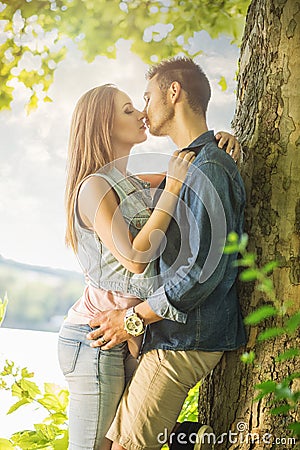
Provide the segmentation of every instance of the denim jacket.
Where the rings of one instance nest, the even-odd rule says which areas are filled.
[[[224,255],[223,249],[228,233],[235,230],[241,236],[243,229],[243,221],[245,201],[245,191],[242,179],[234,161],[225,151],[221,151],[217,146],[213,131],[208,131],[197,138],[189,147],[198,154],[189,170],[184,184],[182,188],[174,215],[166,234],[167,242],[159,261],[161,281],[161,287],[148,298],[148,303],[155,313],[165,319],[149,325],[146,330],[142,352],[144,353],[152,349],[222,351],[236,349],[245,343],[245,332],[236,289],[237,268],[232,265],[238,254]]]

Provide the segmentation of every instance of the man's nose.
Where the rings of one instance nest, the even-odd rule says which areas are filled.
[[[147,105],[145,105],[144,109],[142,110],[142,114],[143,112],[145,119],[147,116]]]

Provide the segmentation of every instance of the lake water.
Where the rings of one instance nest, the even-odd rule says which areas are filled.
[[[25,367],[31,372],[35,374],[33,380],[42,388],[44,382],[55,383],[62,387],[66,387],[66,383],[58,365],[57,356],[57,333],[46,332],[27,330],[0,328],[0,370],[1,372],[6,359],[14,361],[16,366]],[[36,409],[36,406],[30,405],[23,406],[18,410],[7,416],[6,413],[12,404],[16,403],[18,397],[14,397],[0,388],[0,438],[8,438],[14,432],[26,429],[33,429],[33,424],[41,421],[44,417],[42,410]]]

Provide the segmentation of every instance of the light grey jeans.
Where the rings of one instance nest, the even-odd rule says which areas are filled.
[[[110,350],[103,350],[90,347],[90,341],[86,339],[86,334],[92,330],[88,325],[77,325],[64,322],[60,331],[58,341],[58,357],[60,366],[68,384],[70,393],[69,412],[69,450],[93,450],[100,449],[103,439],[113,420],[120,399],[127,383],[131,377],[137,365],[136,359],[132,357],[128,350],[127,343],[123,343]]]

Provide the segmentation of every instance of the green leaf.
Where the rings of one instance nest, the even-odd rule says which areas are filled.
[[[291,334],[295,332],[300,325],[300,312],[297,312],[297,313],[290,317],[285,324],[285,328],[288,333]]]
[[[60,411],[50,415],[49,417],[45,419],[45,423],[52,423],[56,425],[61,425],[66,424],[68,419],[67,414],[64,413]]]
[[[16,396],[20,398],[20,399],[23,398],[23,389],[16,383],[14,383],[11,388],[11,392],[12,396]]]
[[[0,327],[5,317],[8,301],[7,294],[6,292],[3,301],[0,297]]]
[[[278,313],[277,312],[276,308],[270,305],[265,305],[256,310],[247,316],[244,320],[245,324],[250,325],[255,325],[262,321],[263,320],[269,317],[274,316]]]
[[[255,263],[256,259],[256,255],[253,253],[244,253],[242,257],[235,261],[233,263],[234,266],[247,267],[253,267]],[[239,246],[239,250],[240,252],[240,248]]]
[[[282,353],[277,356],[276,361],[280,362],[285,361],[291,359],[300,355],[300,350],[297,348],[292,348]]]
[[[271,380],[268,380],[268,381],[258,384],[254,386],[256,389],[260,391],[260,393],[255,397],[255,401],[261,400],[263,398],[267,395],[268,395],[275,392],[277,385],[277,383]]]
[[[283,414],[287,414],[290,410],[291,408],[292,407],[287,404],[285,405],[284,405],[271,409],[270,413],[273,415]]]
[[[0,438],[0,449],[3,450],[14,450],[15,448],[12,443],[8,440],[3,438]]]
[[[285,333],[285,328],[275,327],[274,328],[270,328],[265,331],[260,333],[258,336],[258,341],[262,341],[274,338],[279,336]]]
[[[261,282],[257,287],[258,290],[263,292],[270,293],[274,290],[274,288],[272,280],[268,278],[264,278]]]
[[[66,389],[62,389],[59,385],[52,383],[46,383],[44,384],[45,394],[49,394],[55,396],[56,396],[58,402],[59,402],[61,410],[65,411],[68,405],[69,395],[69,391]]]
[[[22,389],[26,392],[27,392],[30,398],[35,399],[36,396],[41,394],[41,392],[39,388],[35,382],[30,381],[26,379],[21,379],[20,384]]]
[[[266,394],[270,393],[275,392],[277,385],[276,381],[268,380],[259,384],[256,384],[255,387],[256,389],[260,390]]]
[[[228,234],[225,246],[224,245],[223,253],[226,254],[230,254],[237,253],[239,250],[239,237],[237,233],[233,231]]]
[[[240,358],[243,363],[248,364],[253,364],[255,359],[255,353],[251,350],[248,354],[248,352],[243,353]]]
[[[245,281],[245,282],[257,280],[258,279],[260,274],[258,269],[248,268],[250,269],[246,269],[241,273],[239,277],[241,281]]]
[[[23,398],[21,400],[17,402],[13,405],[10,408],[7,413],[7,415],[10,414],[15,411],[20,407],[23,405],[30,403],[31,403],[32,400],[31,399]]]
[[[294,372],[292,373],[283,380],[284,381],[288,384],[295,379],[299,379],[300,377],[300,372]]]
[[[226,91],[227,89],[227,84],[226,80],[224,76],[223,76],[219,79],[221,80],[217,83],[221,86],[222,91]]]
[[[10,361],[6,360],[6,363],[4,367],[2,372],[0,374],[1,376],[5,376],[10,375],[12,374],[15,363]]]
[[[297,405],[300,399],[300,391],[295,391],[297,392],[293,392],[292,395],[291,399],[294,404]]]
[[[0,94],[0,110],[9,109],[10,109],[10,104],[13,99],[13,94],[14,88],[9,86],[8,87],[6,83],[4,84],[2,84]],[[11,76],[6,76],[8,82]]]
[[[233,244],[238,244],[239,240],[239,236],[236,232],[232,231],[228,234],[227,238],[227,242]]]
[[[35,424],[34,427],[37,432],[38,435],[42,437],[41,438],[47,442],[47,441],[51,441],[55,438],[57,430],[55,426],[54,428],[51,424],[49,425],[42,423],[44,424]]]
[[[22,368],[21,373],[22,378],[30,378],[34,377],[34,372],[29,372],[27,368],[25,367],[26,368]]]
[[[243,233],[240,239],[239,244],[239,248],[240,252],[244,252],[245,251],[248,244],[248,235],[245,233]]]
[[[54,383],[44,383],[44,387],[45,393],[49,394],[58,395],[63,391],[61,387],[58,385]]]
[[[19,73],[18,80],[23,83],[26,87],[31,88],[36,84],[38,84],[40,80],[40,77],[36,71],[37,70],[28,71],[24,69]]]
[[[4,299],[0,298],[0,326],[1,326],[5,316],[8,302],[7,293],[8,292],[5,292]]]
[[[201,380],[190,390],[186,399],[184,403],[180,414],[178,418],[179,423],[180,422],[185,421],[197,421],[198,419],[198,408],[199,388],[201,384]]]
[[[55,439],[53,443],[52,442],[53,448],[55,450],[64,450],[68,448],[68,430],[64,430],[63,433],[63,437],[60,439]]]
[[[257,258],[255,253],[248,253],[248,252],[242,256],[244,257],[240,259],[241,263],[246,267],[250,267],[253,266]]]
[[[223,253],[226,254],[233,254],[238,252],[239,251],[239,247],[238,244],[228,244],[224,246]]]
[[[272,273],[273,270],[277,267],[278,267],[279,263],[276,261],[271,261],[261,268],[261,269],[264,274],[268,274]]]
[[[282,315],[282,316],[286,314],[289,309],[293,307],[294,303],[294,301],[292,300],[286,300],[288,301],[284,301],[282,305],[280,306],[279,311],[280,315]]]
[[[292,392],[290,388],[283,383],[279,383],[281,384],[277,384],[276,389],[274,394],[275,394],[276,399],[290,399],[292,396]]]
[[[39,399],[38,402],[43,406],[50,411],[57,411],[61,410],[61,406],[57,396],[50,394],[45,394],[43,398]]]
[[[44,439],[43,438],[40,434],[35,431],[30,431],[26,430],[26,431],[13,434],[11,438],[13,442],[16,446],[17,448],[34,450],[34,449],[38,449],[51,450],[51,446],[49,444],[48,440]]]
[[[28,104],[27,102],[26,109],[27,115],[31,112],[37,108],[38,104],[38,98],[36,94],[34,93],[33,93],[30,98]]]
[[[295,423],[289,424],[287,428],[293,431],[293,434],[300,437],[300,423],[298,422],[293,422]]]

